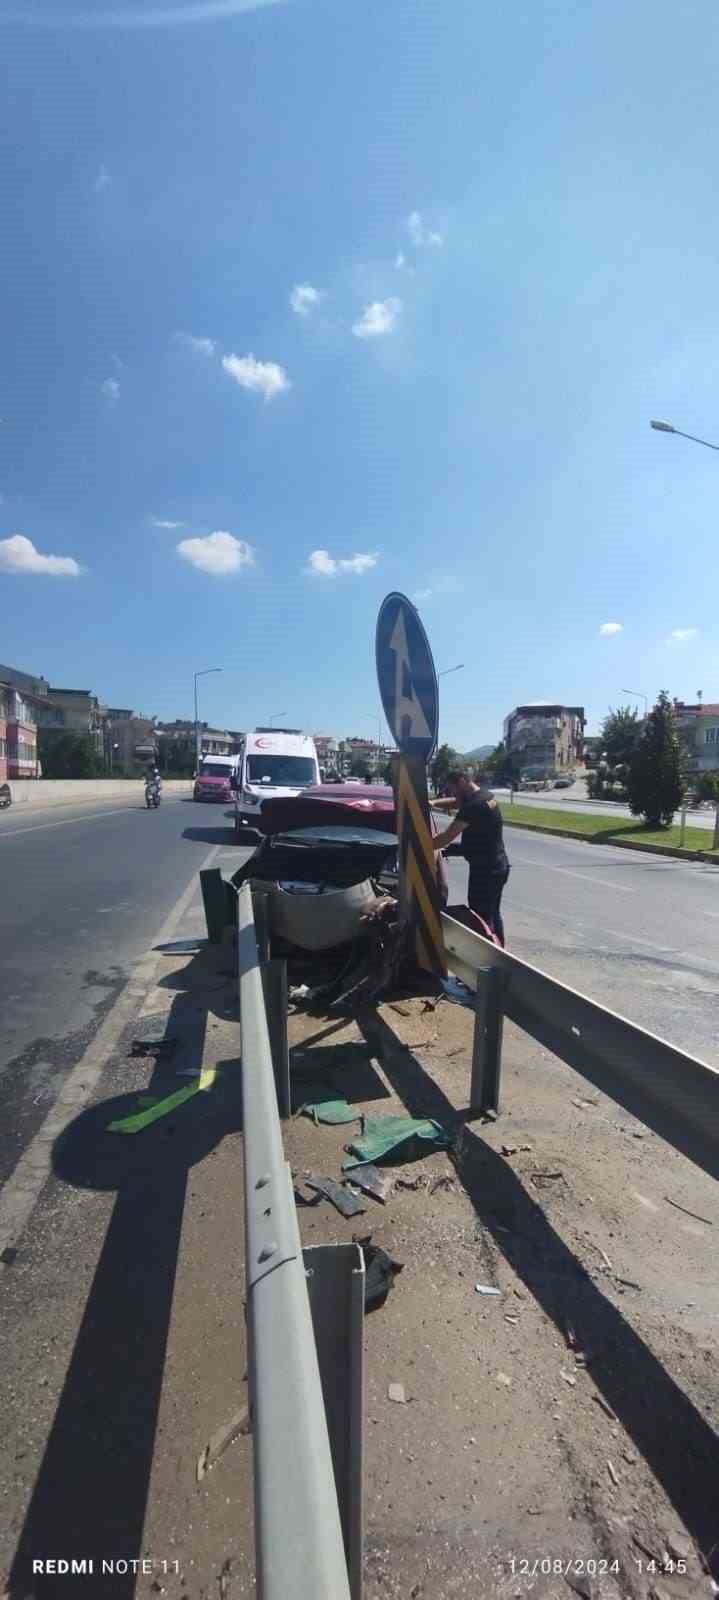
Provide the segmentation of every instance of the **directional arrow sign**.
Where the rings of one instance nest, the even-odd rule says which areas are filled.
[[[387,721],[401,753],[422,757],[428,761],[436,746],[438,727],[438,685],[430,646],[417,611],[408,599],[400,593],[392,593],[383,601],[378,618],[376,636],[376,660],[380,694]]]

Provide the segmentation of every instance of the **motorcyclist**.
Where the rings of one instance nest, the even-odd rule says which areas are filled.
[[[147,790],[157,790],[158,794],[161,790],[161,780],[158,767],[156,765],[148,769],[145,782]]]

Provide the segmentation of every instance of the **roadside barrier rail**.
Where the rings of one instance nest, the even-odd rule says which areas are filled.
[[[262,1600],[349,1600],[361,1591],[350,1583],[346,1542],[353,1542],[343,1521],[333,1460],[332,1419],[328,1418],[295,1203],[291,1173],[284,1156],[251,889],[247,883],[238,894],[237,950],[241,1017],[248,1368],[254,1473],[257,1591]],[[347,1291],[360,1318],[359,1358],[355,1347],[354,1425],[345,1430],[348,1457],[356,1461],[361,1486],[361,1324],[364,1296],[364,1266],[357,1246],[342,1247],[352,1258],[347,1275]],[[323,1297],[321,1315],[330,1323],[343,1294],[334,1282],[333,1304]],[[356,1315],[348,1312],[344,1329],[357,1325]],[[361,1525],[354,1516],[354,1556]],[[330,1256],[335,1273],[342,1256]],[[362,1506],[355,1477],[355,1502]]]
[[[719,1177],[719,1070],[647,1031],[512,954],[493,945],[453,917],[443,913],[442,924],[449,968],[476,993],[476,1016],[469,1106],[475,1112],[499,1110],[503,1018],[509,1019],[714,1178]]]

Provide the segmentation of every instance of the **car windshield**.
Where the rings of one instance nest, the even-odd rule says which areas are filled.
[[[230,768],[220,763],[206,762],[202,765],[200,772],[200,777],[217,777],[229,779],[230,773]]]
[[[247,780],[252,783],[278,787],[301,788],[316,782],[316,768],[312,758],[287,755],[263,755],[258,753],[247,757]]]

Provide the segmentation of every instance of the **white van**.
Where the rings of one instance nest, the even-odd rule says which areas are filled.
[[[294,797],[306,787],[319,784],[320,780],[318,757],[313,739],[298,730],[259,727],[243,736],[233,783],[235,794],[235,833],[237,837],[247,830],[257,831],[262,801],[269,797]]]

